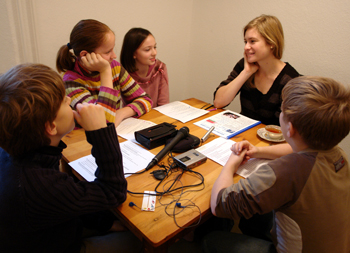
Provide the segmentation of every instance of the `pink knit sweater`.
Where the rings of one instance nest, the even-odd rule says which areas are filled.
[[[153,102],[153,107],[155,107],[169,103],[169,85],[167,69],[165,64],[158,59],[155,64],[151,70],[146,77],[139,77],[135,72],[129,73],[131,76],[139,85],[151,98]]]

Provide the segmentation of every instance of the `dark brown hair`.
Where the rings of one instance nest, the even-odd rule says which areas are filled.
[[[63,45],[59,50],[57,54],[56,65],[58,72],[65,72],[68,70],[73,70],[76,57],[79,57],[81,51],[85,50],[89,53],[93,52],[97,48],[104,42],[106,33],[112,32],[110,28],[106,25],[96,20],[88,19],[79,21],[74,27],[70,35],[69,45]],[[70,51],[70,47],[73,52]]]
[[[56,117],[65,96],[64,84],[59,74],[47,66],[40,64],[22,64],[14,67],[4,74],[0,76],[0,146],[12,156],[21,156],[31,151],[46,145],[50,145],[50,140],[46,134],[46,130],[45,125],[47,122],[52,123]]]
[[[350,90],[343,85],[332,79],[322,77],[302,76],[293,79],[289,81],[282,91],[282,109],[285,120],[292,123],[295,128],[308,146],[313,149],[320,150],[326,150],[330,149],[336,145],[349,134],[350,128]]]
[[[126,70],[130,73],[136,72],[138,70],[136,67],[136,63],[134,57],[133,57],[135,52],[149,35],[150,35],[154,36],[147,30],[142,28],[132,28],[125,34],[121,51],[120,58],[121,63]]]

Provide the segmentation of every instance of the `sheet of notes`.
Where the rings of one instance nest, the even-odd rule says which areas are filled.
[[[154,155],[152,153],[136,144],[130,141],[127,141],[120,143],[121,153],[122,151],[124,173],[134,173],[141,170],[145,169],[149,162],[153,159]],[[68,164],[84,178],[88,181],[94,181],[95,177],[95,172],[97,168],[97,163],[96,165],[95,158],[91,155],[89,155],[71,162]],[[131,175],[125,175],[126,178]]]
[[[134,133],[137,131],[156,125],[156,124],[150,121],[143,120],[130,117],[130,118],[125,119],[120,123],[118,127],[116,127],[117,134],[123,138],[131,141],[137,143]]]
[[[172,102],[165,105],[159,106],[155,108],[154,109],[164,114],[165,115],[180,121],[183,123],[185,123],[194,119],[202,116],[210,112],[207,111],[202,109],[195,108],[185,103],[178,101],[174,101],[176,102]]]
[[[220,165],[224,166],[229,158],[232,152],[230,149],[235,142],[231,140],[220,137],[196,149],[198,151],[209,158],[215,162],[219,163]],[[245,178],[249,177],[252,174],[263,164],[267,163],[270,160],[266,159],[260,159],[252,158],[247,162],[239,167],[237,174]]]

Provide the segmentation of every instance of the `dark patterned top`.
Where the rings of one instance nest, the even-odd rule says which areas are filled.
[[[273,83],[270,89],[266,94],[262,94],[258,89],[249,87],[247,82],[242,86],[240,90],[237,94],[240,92],[241,109],[240,113],[250,118],[261,121],[262,123],[267,125],[271,124],[275,125],[279,125],[279,117],[281,110],[281,96],[282,90],[288,81],[301,75],[288,63],[286,64]],[[219,88],[226,85],[236,78],[241,72],[244,68],[244,59],[241,59],[236,65],[233,70],[225,81],[222,81],[214,93],[214,99],[216,94],[216,93]]]

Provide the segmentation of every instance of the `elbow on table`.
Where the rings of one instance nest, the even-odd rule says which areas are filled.
[[[218,216],[216,214],[215,207],[216,206],[211,205],[211,211],[214,216]]]
[[[214,107],[219,109],[225,107],[225,106],[222,102],[217,99],[215,99],[213,103]]]
[[[125,202],[127,198],[127,195],[125,194],[117,194],[116,196],[116,200],[117,200],[115,204],[114,203],[114,208],[118,207],[119,206]]]

